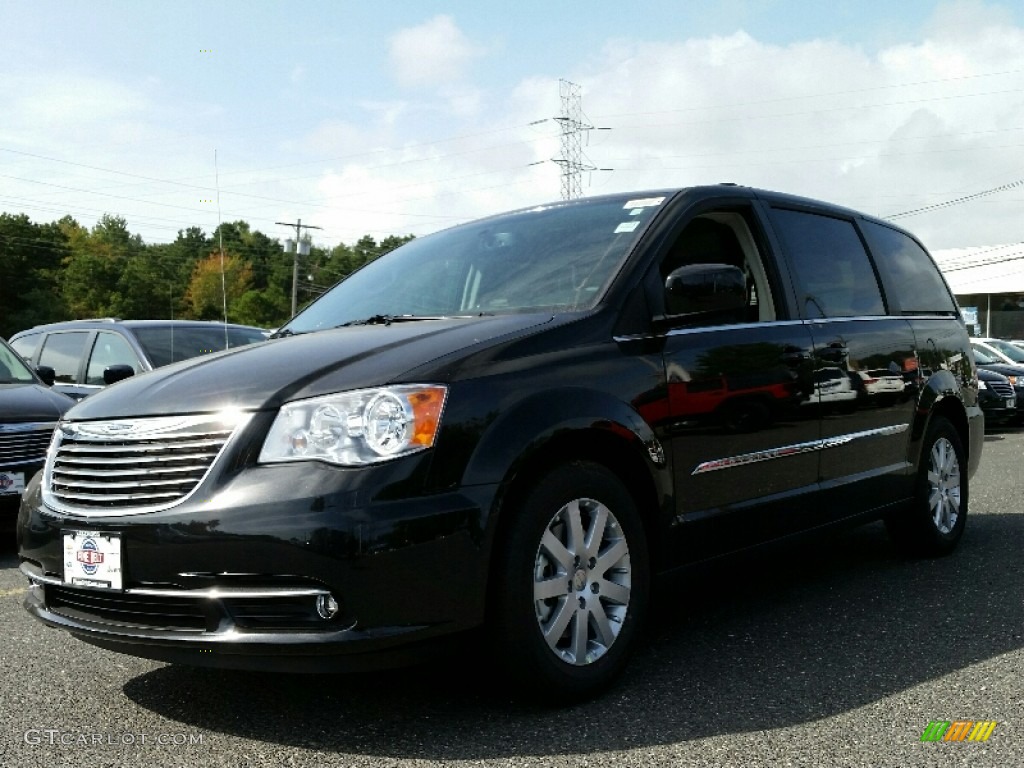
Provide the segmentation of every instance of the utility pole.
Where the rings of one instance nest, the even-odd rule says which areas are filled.
[[[309,241],[302,239],[301,229],[323,229],[317,226],[303,224],[299,218],[296,223],[280,222],[274,222],[277,224],[296,228],[296,238],[295,242],[289,238],[285,240],[284,251],[293,253],[293,273],[291,307],[291,316],[295,315],[297,311],[297,291],[298,277],[299,255],[309,255]]]

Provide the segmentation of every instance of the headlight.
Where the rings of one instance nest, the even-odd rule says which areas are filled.
[[[435,441],[446,396],[446,387],[439,385],[400,385],[396,386],[353,391],[288,403],[281,408],[265,441],[259,457],[261,463],[303,460],[318,460],[346,466],[364,465],[406,455],[432,447]]]
[[[986,390],[987,388],[986,384],[985,384],[984,380],[978,379],[978,387],[979,391],[982,390]]]

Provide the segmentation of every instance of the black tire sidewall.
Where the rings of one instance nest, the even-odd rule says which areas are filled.
[[[918,503],[934,541],[929,543],[928,552],[941,555],[952,551],[962,536],[966,523],[969,491],[967,477],[967,465],[966,456],[959,435],[949,421],[940,417],[929,428],[924,445],[919,472]],[[930,490],[928,476],[932,447],[941,439],[946,439],[952,446],[958,462],[960,489],[960,501],[957,519],[950,533],[942,533],[936,527],[928,505]]]
[[[969,501],[969,490],[966,455],[959,435],[951,423],[943,417],[937,415],[928,427],[922,445],[917,474],[914,500],[909,513],[900,515],[887,520],[892,537],[904,552],[913,556],[934,557],[947,555],[954,550],[962,537],[966,524]],[[949,534],[939,531],[934,522],[929,504],[931,487],[928,478],[932,448],[941,439],[947,440],[953,448],[958,463],[960,476],[960,502],[957,520]]]
[[[613,473],[597,464],[574,462],[556,468],[543,477],[516,508],[508,512],[514,515],[505,538],[499,545],[501,553],[496,574],[497,609],[493,621],[510,683],[534,697],[553,702],[569,701],[593,694],[607,686],[623,669],[636,641],[645,616],[650,589],[649,561],[644,529],[633,498],[623,484]],[[536,554],[543,534],[554,515],[568,502],[582,498],[594,499],[605,505],[618,521],[629,548],[631,574],[630,601],[622,627],[615,641],[603,656],[591,664],[576,666],[560,660],[548,646],[541,633],[534,608],[533,575]]]

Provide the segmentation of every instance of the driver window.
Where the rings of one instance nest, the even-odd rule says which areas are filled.
[[[128,342],[121,335],[105,332],[101,332],[97,334],[87,370],[86,385],[104,385],[103,375],[105,368],[113,365],[122,364],[131,366],[138,373],[141,367],[138,359]]]
[[[697,267],[701,265],[716,265],[736,268],[742,272],[745,285],[745,306],[729,313],[729,317],[721,319],[726,323],[742,323],[774,320],[777,316],[762,259],[753,236],[745,218],[741,213],[721,211],[702,214],[685,225],[666,252],[658,268],[663,285],[671,273],[681,267]],[[669,314],[674,314],[670,305],[665,311]],[[672,302],[667,295],[666,302]]]

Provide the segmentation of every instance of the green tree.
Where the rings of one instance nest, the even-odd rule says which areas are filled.
[[[223,317],[225,297],[229,310],[228,315],[231,320],[231,305],[249,290],[252,284],[252,267],[248,262],[233,254],[225,254],[223,258],[215,252],[196,264],[187,293],[187,299],[190,305],[192,316],[198,319],[218,319]]]
[[[59,290],[59,277],[62,260],[67,248],[67,239],[58,224],[37,225],[24,214],[0,214],[0,272],[3,276],[3,296],[0,302],[0,335],[7,337],[16,332],[37,324],[67,318],[68,312]]]
[[[133,304],[118,293],[118,284],[128,261],[141,253],[143,246],[141,238],[129,232],[124,218],[104,214],[90,233],[71,221],[65,229],[69,242],[69,254],[64,258],[63,283],[63,296],[73,316],[80,318],[115,315],[122,304]]]

